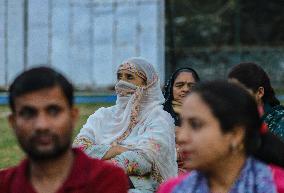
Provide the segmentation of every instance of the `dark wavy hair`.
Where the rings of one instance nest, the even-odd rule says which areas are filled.
[[[257,91],[259,87],[263,87],[264,89],[264,95],[262,98],[263,103],[267,103],[272,106],[272,107],[280,104],[279,100],[275,97],[275,93],[274,90],[271,85],[269,76],[268,75],[264,70],[263,68],[256,64],[251,62],[245,62],[247,63],[242,63],[238,64],[232,68],[228,74],[228,78],[234,78],[236,79],[245,86],[250,89],[254,91],[252,92],[257,92]]]

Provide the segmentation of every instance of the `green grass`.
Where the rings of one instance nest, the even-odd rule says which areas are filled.
[[[17,164],[24,156],[24,154],[18,145],[12,130],[8,125],[7,116],[10,112],[8,107],[6,106],[0,106],[0,124],[1,122],[0,131],[0,135],[1,133],[0,140],[0,168],[4,168],[12,166]],[[97,109],[101,106],[108,106],[112,104],[79,104],[81,105],[77,105],[80,111],[80,116],[75,128],[74,132],[74,136],[77,134],[82,126],[86,121],[89,115],[91,114]]]

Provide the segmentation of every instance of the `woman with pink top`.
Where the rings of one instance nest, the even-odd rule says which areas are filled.
[[[186,175],[177,177],[166,182],[160,187],[158,193],[284,193],[284,171],[282,168],[264,163],[262,159],[257,157],[253,156],[258,149],[261,143],[261,133],[260,129],[262,125],[256,102],[248,92],[239,86],[235,84],[222,81],[211,81],[202,83],[196,86],[183,103],[181,114],[182,120],[182,125],[177,137],[177,139],[184,157],[184,165],[190,172]]]

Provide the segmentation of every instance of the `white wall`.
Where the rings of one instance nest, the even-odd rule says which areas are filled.
[[[66,75],[78,86],[82,88],[87,87],[102,87],[112,85],[116,78],[115,74],[116,68],[124,59],[134,56],[141,56],[147,59],[153,64],[160,75],[161,81],[164,82],[164,55],[165,51],[164,44],[164,0],[39,0],[4,0],[0,2],[0,23],[6,24],[0,30],[0,86],[5,86],[21,71],[25,68],[40,64],[52,65],[61,71]],[[28,1],[28,19],[27,26],[24,25],[24,3]],[[24,31],[25,27],[27,27],[26,37]]]

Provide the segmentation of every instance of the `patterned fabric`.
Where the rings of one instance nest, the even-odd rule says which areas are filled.
[[[152,172],[152,167],[151,163],[144,159],[144,156],[140,153],[132,151],[128,151],[119,155],[112,159],[111,160],[115,165],[120,167],[124,169],[125,171],[129,176],[135,188],[128,192],[144,192],[142,193],[151,192],[155,192],[157,187],[159,183],[159,180],[152,175],[148,175]]]
[[[264,122],[267,123],[269,130],[277,136],[284,142],[284,108],[282,105],[278,105],[273,107],[271,107],[268,105],[266,103],[264,107],[265,113],[262,118],[263,118]]]
[[[276,187],[274,182],[272,173],[269,167],[261,162],[256,160],[252,158],[248,158],[237,180],[231,188],[229,192],[230,193],[277,193]],[[175,187],[172,193],[210,193],[207,180],[205,176],[201,172],[193,170],[195,171],[190,172],[189,176],[185,178],[182,182]]]
[[[92,157],[98,157],[102,158],[111,146],[118,145],[126,147],[129,151],[122,153],[111,160],[126,171],[135,187],[139,189],[141,187],[142,192],[154,192],[158,183],[172,176],[177,176],[177,168],[175,146],[174,124],[170,114],[163,110],[163,105],[164,100],[157,75],[152,65],[140,58],[131,58],[123,63],[118,69],[127,69],[145,74],[147,78],[147,85],[143,88],[124,81],[119,81],[116,86],[117,100],[115,105],[107,108],[101,108],[89,117],[87,121],[74,141],[74,146],[83,146],[84,151]]]
[[[88,155],[89,155],[94,158],[101,159],[108,151],[111,147],[111,145],[101,144],[95,144],[90,138],[82,136],[78,137],[76,137],[73,143],[74,147],[77,147],[83,151]]]
[[[144,72],[143,70],[138,70],[133,63],[128,62],[124,62],[126,63],[121,64],[118,69],[118,71],[123,70],[127,70],[134,73],[138,76],[144,80],[148,81],[147,80],[147,76]]]
[[[132,106],[130,110],[130,120],[128,126],[128,127],[121,136],[114,140],[112,143],[115,144],[119,143],[125,139],[131,133],[132,129],[138,122],[139,115],[140,109],[141,101],[143,94],[143,90],[147,88],[145,87],[139,87],[130,83],[121,80],[116,84],[115,89],[116,91],[118,96],[121,97],[127,97],[129,92],[133,97],[133,101]],[[158,79],[153,80],[156,82],[157,80]],[[119,131],[120,130],[116,131],[119,132]]]

